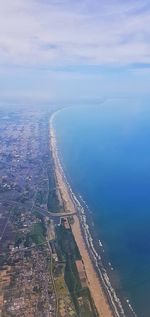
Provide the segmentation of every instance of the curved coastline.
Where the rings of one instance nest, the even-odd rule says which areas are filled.
[[[57,142],[53,125],[53,121],[56,115],[64,109],[59,109],[53,113],[50,119],[50,145],[53,158],[54,167],[57,184],[60,196],[63,200],[64,204],[64,210],[74,215],[74,223],[72,226],[72,231],[77,244],[84,263],[85,269],[87,276],[89,289],[90,289],[95,305],[100,316],[105,317],[126,317],[122,304],[111,284],[108,274],[102,263],[101,255],[104,251],[103,246],[99,239],[99,249],[96,248],[87,219],[86,212],[88,209],[88,207],[80,195],[77,199],[77,197],[73,192],[70,185],[67,180],[59,158],[58,151]],[[130,304],[129,300],[126,300],[128,306],[132,315],[132,316],[136,316],[135,312]],[[113,269],[110,262],[109,264],[112,271]]]

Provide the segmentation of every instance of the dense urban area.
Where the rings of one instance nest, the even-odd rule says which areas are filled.
[[[63,208],[58,197],[58,193],[55,176],[53,161],[50,148],[49,131],[49,119],[51,114],[56,110],[55,107],[33,108],[35,107],[9,107],[0,107],[0,317],[30,317],[34,316],[39,317],[93,317],[97,315],[89,290],[87,283],[87,279],[82,260],[71,229],[71,225],[74,220],[73,216],[62,217],[61,212]]]

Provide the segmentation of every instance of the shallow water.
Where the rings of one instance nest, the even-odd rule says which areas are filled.
[[[150,317],[150,123],[150,102],[146,100],[139,101],[133,100],[114,100],[108,101],[100,105],[80,106],[65,109],[58,113],[54,121],[60,154],[68,177],[74,191],[81,194],[92,211],[96,230],[100,240],[104,243],[107,254],[116,272],[119,273],[120,283],[116,286],[123,291],[126,297],[130,299],[132,306],[140,317]]]

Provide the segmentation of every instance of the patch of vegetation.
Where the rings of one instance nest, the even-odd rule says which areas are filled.
[[[55,280],[55,284],[57,293],[59,297],[63,297],[68,295],[68,293],[65,282],[63,276],[64,275],[62,275],[58,276]]]
[[[98,314],[95,307],[93,300],[90,293],[89,288],[83,288],[83,290],[82,288],[80,292],[79,290],[79,309],[81,317],[83,316],[84,317],[84,316],[91,317],[97,317],[98,315]],[[80,298],[82,298],[81,302],[80,299]]]
[[[24,242],[24,247],[30,247],[32,244],[32,237],[30,233],[27,233],[26,238]]]
[[[48,175],[49,185],[49,189],[47,205],[48,211],[53,212],[60,212],[62,208],[62,206],[60,206],[60,205],[57,193],[55,177],[53,165],[53,163],[52,161],[48,168]]]
[[[64,275],[65,281],[72,299],[76,310],[77,315],[81,317],[96,317],[98,316],[91,296],[88,287],[86,288],[82,288],[80,280],[75,261],[81,259],[81,256],[77,245],[73,235],[71,229],[65,229],[62,225],[58,227],[57,226],[56,234],[59,253],[61,256],[61,261],[64,257],[65,261],[65,270]]]
[[[60,225],[60,226],[56,228],[56,234],[57,238],[58,250],[62,257],[66,259],[68,258],[68,254],[71,256],[74,261],[81,259],[81,256],[77,245],[73,235],[71,229],[66,229],[62,226],[64,225]]]
[[[0,267],[4,266],[6,263],[7,258],[6,254],[1,255],[3,254],[1,254],[0,259]]]
[[[36,244],[41,244],[45,242],[45,229],[42,222],[38,222],[40,223],[35,223],[33,226],[31,233],[31,237],[33,242]]]
[[[67,217],[68,221],[69,224],[72,225],[74,224],[74,217],[72,215]]]
[[[15,243],[15,247],[19,247],[20,245],[24,240],[24,235],[22,233],[18,233],[16,234]]]

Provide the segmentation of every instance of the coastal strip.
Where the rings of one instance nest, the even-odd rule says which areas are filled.
[[[67,180],[65,175],[61,164],[59,159],[57,143],[53,126],[53,121],[55,117],[60,110],[51,115],[50,122],[50,148],[53,160],[56,180],[56,184],[59,194],[60,198],[63,202],[64,213],[69,214],[73,214],[74,219],[74,223],[71,225],[73,234],[80,252],[84,264],[86,275],[87,275],[88,285],[98,313],[102,317],[125,317],[125,314],[119,298],[117,296],[114,289],[112,287],[107,273],[103,266],[102,266],[100,254],[98,254],[94,246],[93,240],[87,223],[85,211],[82,205],[73,192]]]

